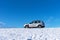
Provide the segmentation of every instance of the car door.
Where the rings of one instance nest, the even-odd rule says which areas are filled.
[[[28,26],[32,27],[36,27],[37,22],[34,21],[33,23]]]

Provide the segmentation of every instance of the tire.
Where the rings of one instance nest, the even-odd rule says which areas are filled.
[[[27,25],[23,28],[29,28],[29,26]]]
[[[38,28],[41,28],[43,26],[39,25],[38,24]]]
[[[40,27],[42,28],[46,27],[44,26]]]

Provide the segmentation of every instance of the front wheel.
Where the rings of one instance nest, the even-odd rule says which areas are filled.
[[[42,26],[40,25],[38,25],[38,28],[42,28]]]
[[[29,28],[29,26],[27,25],[23,28]]]

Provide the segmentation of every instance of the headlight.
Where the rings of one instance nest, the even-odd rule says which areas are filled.
[[[26,26],[28,24],[23,25]]]

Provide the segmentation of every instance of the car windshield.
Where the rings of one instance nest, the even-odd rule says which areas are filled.
[[[40,21],[37,21],[37,23],[40,23]]]
[[[31,25],[33,22],[30,22]]]

